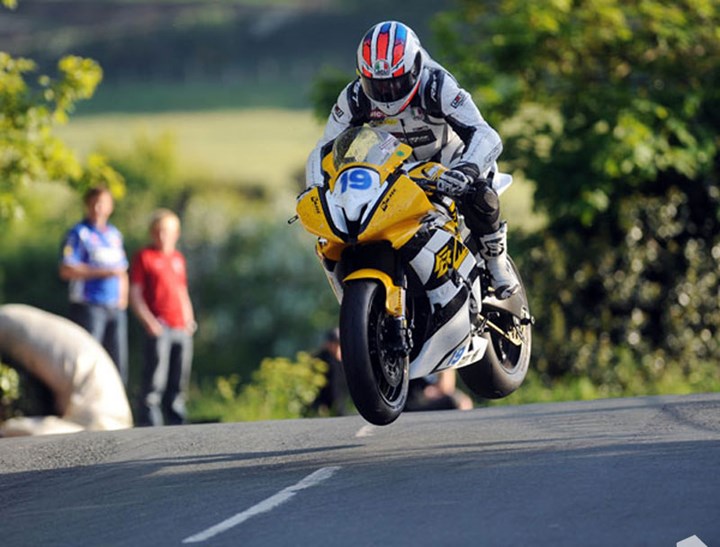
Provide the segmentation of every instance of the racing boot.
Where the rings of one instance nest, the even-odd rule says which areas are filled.
[[[499,229],[494,233],[483,235],[478,238],[479,246],[479,253],[485,262],[490,275],[496,298],[501,299],[505,299],[516,293],[519,289],[519,282],[508,262],[507,257],[507,226],[506,222],[502,222]]]

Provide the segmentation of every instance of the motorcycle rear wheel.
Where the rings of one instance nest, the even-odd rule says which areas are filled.
[[[527,295],[519,273],[513,261],[508,256],[508,260],[520,282],[520,290],[509,298],[520,299],[520,305],[524,311],[524,316],[520,318],[503,309],[483,306],[483,314],[501,329],[506,330],[516,329],[523,341],[520,346],[515,345],[501,334],[491,329],[483,335],[488,341],[488,346],[484,357],[473,364],[458,369],[458,374],[473,393],[483,398],[494,399],[506,397],[520,387],[527,374],[531,354],[532,338],[532,326]]]
[[[359,413],[369,422],[375,425],[386,425],[396,420],[403,410],[407,399],[409,380],[409,357],[393,356],[388,350],[386,325],[390,318],[385,309],[385,291],[380,283],[370,280],[356,280],[347,284],[344,290],[340,313],[340,320],[339,324],[343,366],[350,394]]]

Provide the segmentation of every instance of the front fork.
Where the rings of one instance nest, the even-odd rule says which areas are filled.
[[[362,268],[351,273],[343,279],[343,284],[356,280],[371,279],[378,281],[384,286],[385,294],[385,308],[387,315],[383,323],[383,333],[387,351],[393,357],[406,358],[412,350],[412,341],[411,330],[407,320],[406,311],[406,289],[403,285],[397,286],[389,275],[379,270],[370,268]]]

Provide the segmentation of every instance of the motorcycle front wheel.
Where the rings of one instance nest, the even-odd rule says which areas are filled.
[[[407,399],[409,380],[409,358],[393,355],[388,346],[388,323],[392,318],[387,313],[385,307],[385,290],[379,282],[372,280],[356,280],[348,283],[344,290],[340,313],[340,320],[339,324],[343,366],[350,394],[359,413],[369,422],[376,425],[386,425],[396,420],[403,410]]]

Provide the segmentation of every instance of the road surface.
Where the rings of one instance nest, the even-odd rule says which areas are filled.
[[[471,411],[404,414],[396,423],[383,427],[368,426],[360,417],[169,427],[0,440],[0,546],[31,546],[295,546],[313,545],[363,546],[677,546],[720,546],[720,394],[707,394],[484,408]]]

